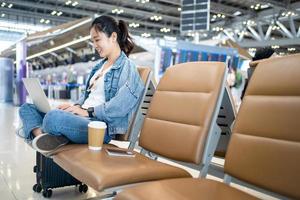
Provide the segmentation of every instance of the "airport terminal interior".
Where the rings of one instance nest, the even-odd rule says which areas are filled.
[[[275,200],[282,199],[300,199],[300,10],[300,1],[296,0],[0,0],[0,200],[72,199],[161,200],[186,200],[257,199]],[[132,40],[134,47],[130,46]]]

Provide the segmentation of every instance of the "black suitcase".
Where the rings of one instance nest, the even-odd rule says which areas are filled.
[[[39,193],[42,192],[43,196],[46,198],[50,198],[52,194],[52,189],[67,186],[78,186],[79,184],[79,192],[82,193],[86,193],[88,189],[87,185],[83,184],[68,173],[59,166],[50,158],[46,157],[40,153],[38,151],[36,154],[36,166],[34,166],[33,170],[36,174],[36,183],[33,187],[34,191]]]

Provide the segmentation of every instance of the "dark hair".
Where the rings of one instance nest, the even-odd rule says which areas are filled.
[[[102,15],[102,16],[95,18],[91,25],[90,29],[95,28],[95,30],[101,32],[105,33],[109,38],[113,32],[117,32],[117,40],[120,47],[123,52],[128,56],[134,47],[134,44],[130,35],[129,34],[128,29],[126,24],[123,20],[119,20],[117,21],[112,17],[106,15]]]
[[[274,50],[270,47],[263,47],[265,48],[261,48],[257,50],[253,58],[251,59],[254,61],[263,59],[271,57],[274,52]]]

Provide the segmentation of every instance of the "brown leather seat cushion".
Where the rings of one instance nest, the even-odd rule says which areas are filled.
[[[53,157],[54,161],[76,178],[86,184],[99,191],[107,188],[112,187],[134,183],[162,179],[172,178],[191,177],[189,173],[182,169],[156,161],[137,153],[134,158],[109,156],[104,149],[102,151],[93,151],[89,150],[87,145],[74,145],[74,147],[58,153]],[[104,145],[105,149],[109,145]]]
[[[250,195],[246,193],[220,182],[206,179],[180,178],[178,179],[174,179],[159,181],[152,182],[139,185],[135,187],[127,189],[116,196],[115,200],[159,200],[157,199],[166,200],[221,200],[232,200],[236,199],[241,200],[253,200],[257,198]]]

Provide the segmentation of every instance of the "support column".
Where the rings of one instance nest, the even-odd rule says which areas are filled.
[[[16,45],[16,78],[15,82],[16,86],[16,100],[15,105],[22,105],[26,100],[26,90],[21,79],[26,77],[26,62],[27,50],[26,41],[24,40],[20,40]]]
[[[195,32],[194,35],[194,43],[198,44],[200,40],[200,36],[199,32]]]
[[[13,65],[13,60],[12,60],[8,58],[0,58],[0,98],[0,102],[12,102],[13,98],[13,72],[14,74]]]

